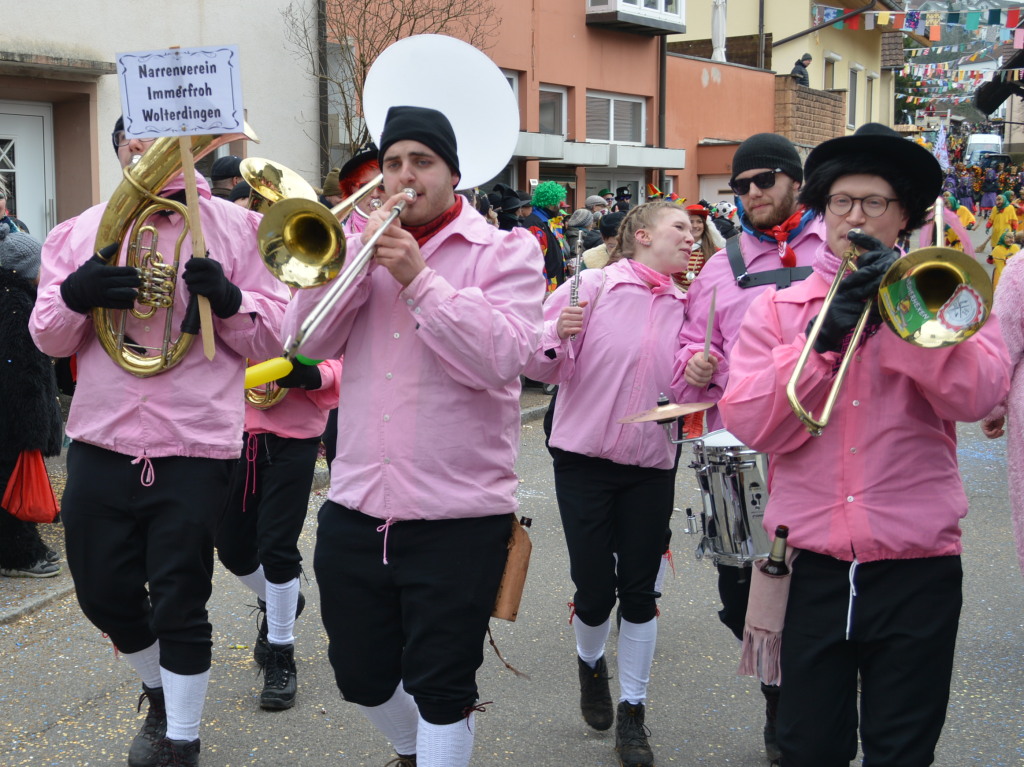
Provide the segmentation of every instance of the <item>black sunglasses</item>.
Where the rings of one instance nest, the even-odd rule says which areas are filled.
[[[741,196],[745,195],[749,192],[751,184],[755,185],[761,190],[766,190],[772,188],[776,182],[776,174],[782,171],[780,168],[762,172],[748,178],[742,179],[735,179],[730,182],[730,187],[736,194]]]

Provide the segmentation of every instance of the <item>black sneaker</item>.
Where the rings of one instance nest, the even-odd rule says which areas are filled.
[[[264,677],[264,686],[260,699],[260,707],[266,710],[285,710],[294,706],[297,687],[296,670],[293,645],[282,645],[268,644],[268,651],[262,669]]]
[[[178,740],[163,738],[160,742],[160,749],[156,767],[199,767],[200,740],[198,739],[192,741]]]
[[[631,704],[626,701],[618,703],[615,739],[615,748],[618,753],[621,767],[654,767],[654,757],[648,741],[649,731],[644,725],[645,709],[643,704]]]
[[[384,767],[417,767],[417,758],[415,754],[411,755],[404,755],[398,754],[397,756],[385,764]]]
[[[578,670],[580,686],[580,708],[584,719],[588,725],[597,730],[602,731],[609,729],[614,721],[614,714],[609,687],[609,679],[606,661],[603,655],[592,669],[585,661],[578,657]]]
[[[761,688],[766,704],[765,708],[766,719],[763,732],[766,755],[770,762],[778,762],[781,758],[781,751],[778,746],[776,734],[776,722],[778,705],[780,693],[780,687],[776,685],[767,685],[762,683]]]
[[[149,698],[149,709],[141,729],[132,742],[128,757],[128,767],[155,767],[158,763],[160,743],[165,737],[167,721],[163,688],[149,688],[143,685],[143,691],[139,698],[137,710],[140,710],[144,699]]]
[[[257,610],[261,613],[257,639],[254,648],[253,657],[255,662],[261,666],[263,665],[268,651],[269,644],[268,639],[268,631],[266,611],[266,604],[264,600],[257,598]],[[296,615],[296,620],[302,613],[305,606],[305,597],[300,590],[297,602]]]

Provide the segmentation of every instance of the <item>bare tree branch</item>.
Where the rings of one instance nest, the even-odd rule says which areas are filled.
[[[334,162],[344,161],[370,140],[362,118],[361,95],[367,72],[382,51],[397,40],[416,34],[445,34],[465,41],[482,50],[488,49],[502,22],[493,0],[398,0],[369,4],[352,0],[327,0],[326,12],[327,70],[321,72],[315,10],[306,2],[293,0],[282,12],[287,43],[312,75],[327,82],[328,111],[337,124],[338,145],[323,148]],[[315,125],[309,133],[312,137],[320,134]]]

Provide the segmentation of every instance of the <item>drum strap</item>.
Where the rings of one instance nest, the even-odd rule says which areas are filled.
[[[726,240],[726,252],[738,287],[745,289],[767,285],[775,285],[780,289],[788,287],[794,282],[801,281],[809,277],[813,270],[811,266],[797,267],[787,267],[752,273],[747,272],[740,244],[741,235],[737,235]]]

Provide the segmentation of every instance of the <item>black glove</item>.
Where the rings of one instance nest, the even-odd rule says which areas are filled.
[[[141,280],[138,270],[132,267],[122,266],[110,266],[106,262],[118,249],[118,243],[104,248],[67,277],[60,287],[61,296],[67,306],[74,311],[83,314],[95,307],[115,309],[129,309],[134,305]]]
[[[321,388],[322,384],[322,378],[317,365],[307,365],[296,361],[293,364],[293,369],[285,376],[277,380],[277,385],[281,388],[298,388],[306,390],[317,390]]]
[[[186,262],[183,277],[189,291],[196,295],[207,296],[213,311],[219,318],[225,319],[235,315],[238,311],[242,300],[241,290],[225,277],[221,263],[208,257],[199,259],[193,257]]]
[[[839,351],[846,336],[856,325],[864,309],[866,300],[873,302],[868,322],[873,325],[881,321],[876,299],[882,279],[899,255],[897,250],[886,247],[875,238],[860,232],[854,232],[847,236],[853,243],[866,251],[858,259],[857,270],[843,279],[825,318],[814,346],[816,352]],[[809,335],[811,327],[809,323],[807,330]]]

